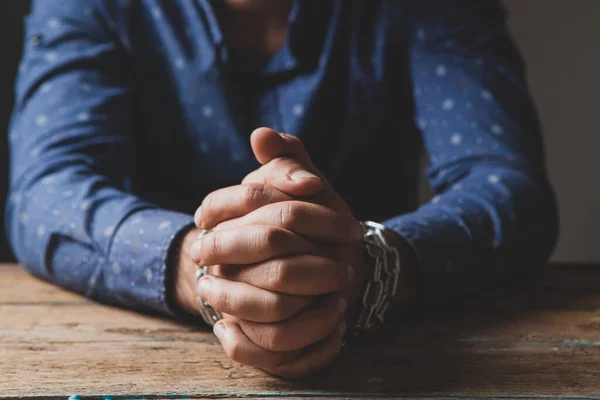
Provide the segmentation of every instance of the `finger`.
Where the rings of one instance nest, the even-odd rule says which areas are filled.
[[[333,332],[343,319],[347,306],[346,300],[342,296],[329,298],[324,303],[318,303],[298,314],[288,319],[278,323],[258,323],[239,319],[240,327],[249,339],[263,349],[271,351],[287,351],[300,349],[320,341]]]
[[[240,217],[268,204],[293,200],[293,197],[279,190],[272,186],[258,183],[250,183],[248,184],[238,185],[217,190],[206,196],[195,214],[195,222],[197,226],[206,229],[211,229],[219,223],[234,218]]]
[[[262,127],[254,130],[250,137],[251,146],[256,158],[261,164],[265,164],[278,157],[290,157],[298,160],[314,173],[318,172],[302,143],[297,137],[291,135],[279,133],[269,128]]]
[[[211,231],[195,241],[190,248],[190,258],[198,265],[208,266],[220,264],[250,264],[276,257],[294,254],[308,253],[312,254],[319,250],[317,245],[299,235],[277,227],[255,225],[257,226],[236,227],[229,229]]]
[[[335,332],[327,338],[308,349],[309,350],[292,361],[286,364],[280,365],[274,368],[267,367],[265,370],[274,375],[290,379],[296,379],[316,372],[324,368],[333,362],[339,354],[341,349],[344,334],[346,330],[346,322],[341,322]]]
[[[306,166],[294,158],[278,157],[249,174],[243,179],[242,183],[250,183],[252,182],[261,183],[273,186],[286,193],[295,196],[310,196],[316,194],[323,189],[324,181],[315,171],[308,171]]]
[[[198,294],[202,300],[221,312],[242,319],[259,323],[283,321],[293,316],[306,307],[313,301],[312,297],[287,295],[266,290],[244,283],[231,281],[219,277],[207,275],[198,282]]]
[[[350,283],[354,275],[354,270],[352,266],[342,261],[320,256],[305,254],[276,258],[247,266],[229,265],[220,265],[212,269],[213,273],[231,281],[243,282],[253,286],[267,290],[294,295],[316,295],[330,293],[339,291]]]
[[[286,201],[273,204],[269,204],[242,217],[226,221],[219,225],[219,229],[229,229],[246,226],[255,225],[275,226],[295,233],[320,243],[349,244],[358,244],[363,238],[363,229],[360,223],[350,215],[322,205],[301,201]]]
[[[229,358],[237,362],[266,370],[275,369],[280,366],[288,363],[300,355],[300,350],[285,352],[271,352],[263,349],[256,345],[245,336],[237,323],[231,320],[221,320],[214,325],[213,329],[214,333],[220,341]]]
[[[346,202],[338,195],[323,176],[319,182],[313,179],[303,179],[297,183],[294,182],[294,174],[301,165],[293,159],[289,158],[277,158],[266,164],[256,170],[250,173],[243,179],[242,183],[247,184],[254,183],[272,186],[288,195],[302,197],[312,196],[311,201],[334,208],[348,214],[351,214],[350,209]]]

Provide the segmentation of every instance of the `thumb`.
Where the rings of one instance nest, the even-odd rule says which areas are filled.
[[[322,176],[314,165],[302,143],[297,137],[287,134],[279,133],[272,129],[263,127],[253,131],[250,138],[252,149],[258,162],[263,165],[271,161],[276,158],[292,158],[297,160],[313,173]]]

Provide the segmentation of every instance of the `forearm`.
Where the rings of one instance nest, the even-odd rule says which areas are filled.
[[[548,185],[542,177],[505,166],[483,165],[473,167],[465,177],[456,181],[445,191],[415,212],[386,221],[386,225],[403,237],[415,253],[416,275],[421,277],[423,300],[428,303],[436,303],[455,296],[489,287],[500,281],[524,274],[544,264],[553,249],[557,234],[557,220],[554,196]]]
[[[33,273],[55,283],[100,301],[131,308],[151,310],[171,315],[165,296],[165,281],[168,255],[173,238],[182,230],[193,223],[191,216],[160,209],[130,194],[121,191],[109,185],[104,177],[83,174],[80,167],[60,169],[54,172],[31,169],[13,184],[7,210],[7,225],[12,246],[19,261]]]

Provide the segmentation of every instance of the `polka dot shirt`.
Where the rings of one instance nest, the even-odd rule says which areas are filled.
[[[357,218],[381,221],[407,241],[417,261],[426,301],[434,302],[485,286],[544,264],[556,240],[556,211],[552,191],[546,179],[540,130],[524,77],[524,65],[507,32],[505,12],[497,0],[419,0],[295,1],[290,14],[288,43],[271,58],[228,46],[218,25],[218,3],[205,0],[111,0],[34,0],[26,25],[26,43],[18,75],[14,113],[10,129],[11,189],[7,207],[7,227],[13,248],[21,263],[33,273],[98,300],[127,307],[172,314],[165,283],[176,239],[192,225],[192,213],[209,191],[235,184],[258,166],[249,147],[248,136],[255,127],[268,126],[300,137],[316,163],[351,206]],[[436,195],[430,202],[417,207],[417,170],[422,151],[428,155],[428,178]]]

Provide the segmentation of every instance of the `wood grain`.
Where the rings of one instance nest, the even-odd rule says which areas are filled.
[[[592,266],[554,266],[535,279],[498,291],[464,299],[457,310],[438,311],[390,325],[380,333],[364,337],[348,346],[335,364],[317,376],[301,382],[285,381],[228,360],[216,339],[206,329],[96,304],[35,279],[15,266],[0,266],[0,399],[14,398],[63,399],[73,394],[81,394],[86,399],[110,395],[116,398],[234,398],[238,397],[265,398],[283,397],[288,398],[489,398],[515,396],[558,398],[594,398],[600,394],[600,269]]]

